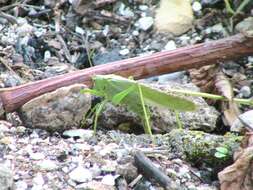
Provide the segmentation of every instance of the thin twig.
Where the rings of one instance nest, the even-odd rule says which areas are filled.
[[[13,16],[9,14],[5,13],[1,11],[0,12],[0,17],[2,17],[9,21],[10,23],[14,24],[18,24],[16,17]]]

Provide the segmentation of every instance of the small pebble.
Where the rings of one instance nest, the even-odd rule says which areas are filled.
[[[44,160],[38,163],[38,167],[42,170],[51,171],[57,169],[58,167],[54,161],[48,160]]]
[[[244,121],[244,123],[248,124],[247,125],[252,127],[252,131],[253,129],[253,110],[249,110],[251,111],[248,111],[240,115],[239,118]]]
[[[33,177],[33,184],[37,186],[42,186],[45,182],[43,177],[41,173],[38,173],[35,177],[34,179]]]
[[[249,56],[248,58],[248,62],[251,63],[253,63],[253,56]]]
[[[119,54],[124,56],[129,54],[130,53],[129,49],[122,49],[124,50],[120,50],[119,53]]]
[[[127,6],[123,3],[120,3],[118,10],[118,12],[119,14],[128,18],[133,17],[134,16],[134,12],[128,7],[125,7]]]
[[[48,62],[48,61],[51,57],[51,52],[47,50],[44,52],[44,62]]]
[[[251,90],[249,86],[243,86],[240,90],[240,92],[239,92],[243,98],[249,98],[251,94]]]
[[[109,25],[105,25],[104,29],[102,31],[103,35],[106,36],[107,36],[110,30],[110,29]]]
[[[140,33],[136,30],[135,30],[131,33],[135,36],[138,36],[139,34]]]
[[[45,158],[45,155],[41,153],[37,152],[38,153],[31,153],[33,152],[29,153],[30,158],[34,160],[41,160]]]
[[[21,134],[24,133],[25,133],[26,129],[27,128],[23,126],[19,126],[17,127],[16,128],[16,132]]]
[[[154,19],[151,17],[143,17],[139,19],[135,25],[139,28],[144,31],[146,31],[152,27],[154,23]]]
[[[78,137],[82,139],[88,139],[92,137],[94,132],[92,131],[94,130],[79,129],[75,129],[71,130],[67,130],[63,132],[63,136],[74,138],[74,137]]]
[[[88,182],[92,180],[92,174],[89,170],[84,168],[80,166],[79,166],[76,168],[71,172],[69,174],[70,179],[72,179],[74,181],[81,183]]]
[[[172,40],[171,40],[165,45],[164,49],[167,50],[174,50],[178,47],[176,47],[176,43]]]
[[[15,189],[18,190],[22,190],[27,189],[28,186],[26,182],[24,181],[17,181],[15,184]]]
[[[197,1],[196,1],[192,4],[192,8],[194,12],[198,12],[201,11],[202,7],[201,3]]]
[[[148,6],[146,5],[140,5],[139,8],[139,10],[144,11],[148,10]]]
[[[85,32],[81,27],[77,26],[75,28],[75,32],[79,34],[84,35],[85,33]]]
[[[101,182],[106,185],[113,186],[115,185],[115,177],[110,174],[109,175],[105,175],[102,180]]]

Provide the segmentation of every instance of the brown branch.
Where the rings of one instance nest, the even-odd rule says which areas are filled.
[[[0,106],[2,103],[4,111],[9,112],[14,111],[28,101],[40,95],[54,90],[61,87],[71,85],[75,83],[84,83],[91,87],[91,76],[99,74],[116,74],[127,77],[132,76],[136,79],[138,79],[167,73],[194,68],[198,68],[205,65],[214,64],[226,60],[233,59],[247,55],[253,54],[253,37],[246,37],[243,33],[223,39],[176,49],[176,50],[157,53],[148,56],[132,58],[114,62],[109,64],[101,65],[78,71],[73,72],[58,76],[39,81],[33,82],[23,85],[17,87],[1,89],[0,92],[0,97],[1,99]]]

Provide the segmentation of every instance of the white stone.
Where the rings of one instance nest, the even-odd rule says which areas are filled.
[[[119,53],[119,54],[125,56],[123,55],[128,55],[130,53],[129,49],[125,48],[127,49],[120,50]]]
[[[193,11],[197,12],[201,11],[202,7],[201,3],[197,1],[195,1],[192,5],[192,7]]]
[[[178,47],[176,47],[176,43],[172,40],[171,40],[165,45],[164,49],[167,50],[174,50]]]
[[[140,33],[136,30],[135,30],[131,33],[135,36],[138,36],[139,34]]]
[[[34,180],[32,180],[34,185],[41,186],[45,183],[44,179],[41,173],[39,173],[32,179]]]
[[[26,18],[22,17],[17,17],[17,21],[18,25],[21,25],[29,23],[28,22]]]
[[[110,30],[109,25],[105,25],[103,31],[102,32],[104,36],[107,36]]]
[[[2,123],[0,123],[0,132],[8,132],[9,131],[9,127]]]
[[[84,168],[80,166],[79,166],[76,168],[71,172],[69,174],[70,179],[72,179],[74,181],[81,183],[88,182],[92,180],[92,174],[89,170]]]
[[[35,30],[34,33],[36,37],[40,37],[47,33],[47,30],[42,28],[39,28]]]
[[[249,86],[244,86],[240,89],[240,93],[243,98],[246,98],[250,97],[251,93],[251,90]]]
[[[63,135],[69,137],[78,137],[84,139],[88,139],[92,137],[94,133],[94,131],[93,130],[79,129],[73,129],[71,130],[67,130],[63,132]]]
[[[139,10],[144,11],[148,10],[148,6],[146,5],[140,5],[139,8]]]
[[[248,62],[253,63],[253,56],[249,56],[248,58]]]
[[[47,49],[44,53],[44,62],[48,62],[48,61],[51,57],[51,52],[48,50]]]
[[[27,189],[28,186],[26,182],[24,181],[17,181],[15,184],[15,189],[18,190],[22,190]]]
[[[250,126],[252,126],[253,129],[253,110],[249,110],[251,111],[248,111],[244,113],[239,116],[240,118],[241,119]]]
[[[54,170],[58,168],[57,164],[53,161],[51,160],[44,160],[38,163],[38,167],[42,170],[50,171]]]
[[[128,7],[125,7],[127,6],[123,3],[120,3],[118,10],[118,13],[123,16],[128,17],[129,17],[129,18],[134,16],[134,12]]]
[[[143,17],[139,19],[135,25],[142,30],[146,31],[152,27],[154,23],[154,19],[151,17]]]
[[[77,26],[75,28],[75,32],[79,34],[84,35],[85,33],[85,32],[81,27]]]
[[[115,185],[115,177],[109,174],[110,175],[105,175],[102,180],[101,183],[106,185],[113,186]]]
[[[18,27],[17,28],[17,34],[21,36],[24,36],[28,34],[31,34],[34,30],[33,26],[27,23],[26,23]]]
[[[41,153],[37,152],[37,153],[30,152],[29,155],[31,159],[36,160],[41,160],[45,158],[45,155]]]

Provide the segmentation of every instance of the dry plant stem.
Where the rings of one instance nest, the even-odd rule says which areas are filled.
[[[154,165],[150,159],[145,156],[142,152],[139,151],[134,154],[135,165],[137,166],[139,172],[147,178],[149,179],[153,179],[163,187],[166,189],[174,189],[173,185],[172,184],[172,179],[171,179]]]
[[[202,66],[218,63],[222,61],[234,59],[247,55],[253,54],[253,37],[247,37],[243,34],[239,34],[225,39],[218,40],[181,48],[171,51],[166,51],[147,56],[133,58],[114,62],[109,64],[101,65],[82,70],[77,71],[54,77],[39,81],[33,82],[23,85],[11,88],[1,89],[0,92],[1,103],[6,112],[14,111],[28,101],[38,96],[64,86],[71,85],[77,83],[83,83],[89,86],[92,84],[91,77],[98,74],[116,74],[125,77],[133,76],[135,79],[139,79],[152,76],[174,72],[194,68],[198,68]]]

